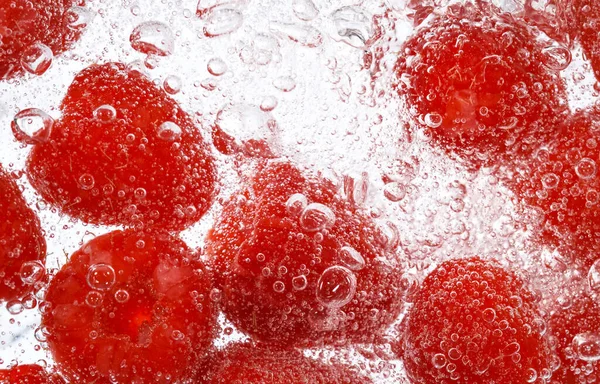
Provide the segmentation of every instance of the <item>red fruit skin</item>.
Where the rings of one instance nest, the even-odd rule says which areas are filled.
[[[337,194],[337,188],[325,179],[308,177],[292,164],[284,162],[271,162],[258,171],[252,180],[225,205],[222,215],[207,236],[206,253],[216,272],[216,284],[223,292],[222,307],[227,317],[239,328],[257,340],[287,346],[311,346],[323,344],[343,344],[347,342],[375,342],[381,333],[399,314],[402,304],[399,266],[392,251],[386,248],[386,238],[378,229],[373,221],[355,204]],[[303,194],[310,203],[320,203],[330,208],[336,217],[335,222],[329,229],[320,232],[310,231],[301,226],[298,212],[292,214],[286,210],[286,203],[293,194]],[[351,301],[339,308],[340,301],[333,305],[327,296],[324,301],[317,298],[317,285],[324,272],[330,267],[343,266],[340,250],[345,246],[351,247],[365,259],[364,269],[337,273],[331,281],[328,276],[322,283],[339,282],[339,294],[335,299],[352,297]],[[356,293],[351,297],[351,274],[356,278]],[[306,278],[306,286],[302,289],[302,279],[299,275]]]
[[[61,106],[63,118],[55,123],[48,142],[35,145],[28,158],[27,171],[30,181],[43,198],[70,216],[95,224],[155,227],[164,230],[182,230],[198,221],[213,202],[216,176],[213,156],[191,118],[163,91],[158,88],[145,76],[117,62],[100,65],[92,65],[77,75],[67,92]],[[175,123],[181,130],[181,135],[173,140],[159,138],[159,127],[166,122]],[[116,108],[116,119],[105,122],[93,115],[98,107],[106,105]]]
[[[531,152],[533,143],[542,140],[567,110],[565,85],[558,73],[544,66],[543,44],[537,42],[531,28],[510,15],[501,13],[482,3],[477,7],[472,4],[448,6],[443,14],[437,13],[429,19],[404,43],[395,68],[397,78],[396,89],[406,105],[407,113],[417,126],[439,146],[474,167],[496,165],[501,160],[516,156],[525,157]]]
[[[539,332],[541,317],[532,294],[517,276],[491,262],[473,256],[472,258],[445,261],[425,278],[404,321],[402,338],[394,350],[401,353],[409,379],[416,384],[446,384],[455,383],[504,384],[543,383],[542,377],[548,378],[551,372],[548,367],[550,351],[547,341]],[[529,369],[534,369],[538,378],[531,382]],[[521,359],[514,358],[517,353]]]
[[[1,216],[0,226],[0,301],[8,301],[20,298],[32,291],[33,286],[25,284],[21,278],[21,267],[24,262],[37,261],[43,266],[46,258],[46,243],[42,233],[39,220],[36,215],[27,205],[18,186],[8,173],[0,168],[0,218]]]
[[[23,74],[23,69],[21,65],[21,60],[26,50],[35,43],[39,42],[50,48],[55,56],[64,52],[69,49],[73,42],[79,38],[82,31],[70,28],[66,13],[70,7],[84,4],[84,0],[11,0],[0,2],[0,80],[13,78]]]
[[[600,179],[598,173],[598,147],[600,143],[600,114],[591,110],[573,115],[561,125],[555,137],[539,148],[529,160],[517,163],[514,175],[506,180],[507,184],[524,203],[536,208],[544,214],[543,241],[556,246],[566,246],[584,268],[588,268],[596,259],[596,252],[589,252],[598,246],[598,234],[600,230]]]
[[[52,307],[43,313],[42,326],[46,328],[49,348],[60,369],[74,382],[108,382],[109,376],[121,383],[170,383],[185,379],[190,366],[195,365],[210,346],[214,335],[215,314],[208,297],[210,292],[210,276],[183,242],[165,234],[144,234],[131,231],[117,231],[95,238],[75,253],[50,282],[46,300]],[[114,269],[115,284],[98,285],[97,283],[111,280],[101,273],[95,280],[89,278],[89,267],[107,263]],[[100,305],[92,306],[94,295],[102,297]],[[119,290],[125,290],[129,295],[125,301]]]
[[[573,297],[572,305],[568,309],[560,308],[552,312],[549,322],[549,327],[557,341],[556,346],[560,362],[560,368],[552,375],[552,384],[584,384],[589,382],[588,378],[593,377],[597,377],[600,369],[600,363],[596,362],[589,362],[578,358],[576,354],[577,352],[574,342],[574,338],[578,335],[589,334],[598,335],[598,330],[600,326],[600,305],[592,298],[585,293],[581,293]]]
[[[295,383],[312,384],[368,384],[373,383],[370,379],[339,365],[327,365],[321,362],[307,358],[299,351],[257,344],[234,344],[217,354],[213,367],[208,373],[198,378],[195,382],[199,384],[226,384],[241,383],[264,384],[291,384]]]
[[[574,0],[572,3],[574,18],[570,21],[574,24],[575,30],[574,34],[579,40],[586,56],[590,61],[593,70],[597,80],[600,80],[600,36],[597,34],[600,27],[600,4],[595,0]]]
[[[65,384],[65,381],[59,376],[55,374],[47,373],[40,365],[19,365],[9,370],[0,370],[0,383],[5,384]]]

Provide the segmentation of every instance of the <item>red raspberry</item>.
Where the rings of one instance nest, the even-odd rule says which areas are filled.
[[[226,314],[239,328],[259,340],[285,345],[314,345],[323,343],[372,342],[399,314],[402,304],[400,269],[393,253],[388,247],[387,239],[371,219],[355,204],[339,195],[336,187],[325,179],[307,177],[291,163],[273,162],[265,166],[243,190],[233,196],[224,209],[222,215],[207,237],[207,253],[216,270],[216,282],[223,292],[222,303]]]
[[[549,349],[541,330],[543,323],[533,295],[524,285],[523,281],[513,273],[479,257],[445,261],[426,277],[414,299],[414,305],[408,312],[400,347],[406,370],[413,383],[426,384],[474,383],[485,384],[509,384],[542,383],[550,377],[549,362]]]
[[[49,348],[60,368],[75,382],[92,382],[96,379],[126,383],[173,383],[183,379],[189,370],[207,350],[212,341],[215,318],[209,298],[210,291],[209,276],[184,243],[167,235],[150,235],[127,231],[117,231],[96,238],[75,252],[50,283],[46,299],[51,308],[43,313],[42,328],[46,331]]]
[[[590,252],[597,244],[597,234],[600,230],[600,181],[597,170],[598,155],[600,116],[592,111],[572,115],[560,128],[556,136],[537,150],[532,158],[516,164],[517,171],[513,177],[507,178],[507,184],[528,204],[539,209],[543,213],[545,220],[545,240],[557,245],[567,244],[571,252],[576,254],[585,267],[589,267],[596,257],[594,252]]]
[[[43,236],[39,220],[35,214],[27,205],[18,186],[8,173],[0,169],[0,215],[1,219],[0,224],[0,301],[8,301],[20,298],[30,292],[34,287],[35,283],[40,282],[43,277],[46,254],[46,243]]]
[[[72,83],[62,104],[63,118],[54,124],[49,141],[35,145],[28,160],[28,175],[33,185],[44,198],[67,214],[90,223],[112,225],[143,225],[170,230],[182,230],[200,219],[212,203],[216,176],[211,153],[191,119],[175,102],[143,75],[118,63],[93,65],[80,73]]]
[[[566,110],[566,97],[565,86],[558,73],[543,64],[548,62],[542,51],[544,45],[537,41],[529,26],[507,14],[501,14],[489,6],[456,5],[444,9],[445,13],[432,16],[405,42],[396,65],[397,91],[405,102],[411,117],[438,144],[451,153],[457,154],[474,166],[497,164],[499,156],[525,156],[530,153],[533,141],[541,141]]]
[[[301,352],[294,350],[288,350],[270,346],[247,344],[234,344],[221,353],[219,357],[213,364],[213,370],[199,378],[199,383],[214,384],[251,383],[287,384],[294,383],[319,384],[327,383],[344,384],[368,384],[373,383],[370,379],[339,365],[328,365],[305,357]]]
[[[19,365],[9,370],[0,370],[0,383],[7,384],[65,384],[65,381],[58,375],[46,372],[40,365]]]
[[[0,80],[14,77],[23,74],[23,62],[27,65],[31,65],[35,67],[35,63],[28,62],[38,57],[43,50],[49,49],[53,55],[57,55],[69,49],[70,45],[79,38],[81,30],[72,26],[69,17],[72,16],[69,11],[71,7],[83,4],[83,0],[5,0],[0,3]],[[41,66],[29,71],[41,74],[48,68],[50,63],[40,62]]]

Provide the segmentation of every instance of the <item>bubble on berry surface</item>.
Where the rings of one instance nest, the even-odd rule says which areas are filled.
[[[330,16],[335,31],[332,35],[332,38],[337,41],[341,41],[355,48],[365,48],[367,44],[374,34],[374,29],[372,23],[372,18],[362,9],[356,6],[345,6],[334,11]]]
[[[597,166],[595,161],[589,158],[582,158],[575,166],[575,171],[578,177],[582,179],[587,180],[594,178],[597,172]]]
[[[542,50],[542,63],[548,68],[552,70],[559,71],[566,69],[570,64],[572,60],[571,51],[566,47],[556,45],[558,46],[551,46],[547,47]]]
[[[166,121],[161,124],[158,128],[157,132],[158,136],[161,140],[168,141],[172,142],[173,141],[179,140],[182,134],[182,129],[175,123],[170,121]]]
[[[123,289],[116,290],[114,296],[116,301],[119,303],[124,303],[128,301],[130,297],[129,293],[127,290]]]
[[[577,358],[589,362],[595,362],[600,360],[600,337],[598,334],[590,332],[584,332],[576,335],[573,339],[572,343],[572,347],[575,353]]]
[[[170,75],[165,78],[165,79],[163,83],[163,88],[167,93],[172,95],[176,94],[180,92],[182,86],[182,82],[180,78],[174,75]]]
[[[328,207],[319,203],[311,203],[305,207],[300,216],[300,224],[303,229],[310,232],[320,231],[331,228],[334,224],[336,219],[333,211]]]
[[[38,261],[27,261],[21,264],[20,273],[20,278],[23,283],[28,285],[32,285],[42,280],[45,275],[46,271],[44,265]]]
[[[433,112],[434,113],[429,113],[425,115],[424,120],[425,125],[426,125],[431,128],[436,128],[440,127],[443,121],[443,119],[441,115],[437,113]]]
[[[67,23],[68,28],[75,30],[80,30],[88,26],[89,23],[93,20],[94,14],[88,9],[84,7],[80,6],[71,6],[65,13],[65,19]]]
[[[308,201],[305,195],[300,193],[295,193],[290,196],[286,202],[286,210],[290,215],[295,216],[299,216],[308,204]]]
[[[285,284],[281,281],[275,281],[273,285],[273,290],[278,293],[283,293],[285,290]]]
[[[54,119],[44,111],[36,108],[30,108],[21,111],[15,115],[11,123],[12,133],[17,141],[27,144],[32,145],[47,142],[51,133],[54,123]]]
[[[307,25],[301,25],[276,21],[272,21],[270,24],[270,30],[275,33],[282,35],[297,43],[310,48],[314,48],[320,46],[323,42],[323,36],[319,30],[314,27]]]
[[[357,281],[355,274],[347,268],[342,266],[332,266],[323,271],[318,281],[316,289],[316,296],[318,301],[325,306],[329,308],[341,308],[350,302],[355,297]]]
[[[214,76],[221,76],[226,73],[228,68],[226,62],[220,58],[213,58],[208,61],[207,65],[207,69],[210,74]]]
[[[79,188],[85,191],[88,191],[94,188],[95,184],[95,180],[93,176],[93,175],[86,173],[81,175],[78,179],[78,182]]]
[[[433,366],[437,369],[441,369],[445,367],[447,362],[447,360],[444,354],[438,353],[432,357],[432,362]]]
[[[109,105],[102,105],[100,106],[94,110],[93,115],[95,119],[104,123],[107,123],[112,121],[116,119],[117,113],[116,109],[113,106]]]
[[[90,307],[95,308],[101,306],[103,302],[103,294],[97,291],[89,291],[86,296],[85,301],[86,304]]]
[[[141,53],[148,55],[167,56],[173,54],[175,43],[175,37],[172,31],[168,25],[157,21],[146,21],[135,27],[130,36],[130,40],[132,48]]]
[[[44,74],[51,66],[54,56],[52,50],[44,44],[40,42],[36,42],[24,51],[21,58],[21,65],[24,70],[30,73],[38,76]]]
[[[362,255],[358,251],[353,248],[349,246],[344,246],[339,250],[338,255],[342,264],[351,270],[355,271],[359,271],[365,267],[365,261]]]
[[[301,291],[305,289],[307,287],[308,283],[307,279],[305,275],[300,275],[292,278],[292,285],[293,289],[297,291]]]
[[[318,9],[312,0],[292,0],[292,9],[296,17],[301,20],[305,21],[309,21],[314,19],[320,14]]]
[[[589,286],[592,291],[596,291],[600,290],[600,259],[597,259],[591,266],[588,272],[588,273],[587,277]]]
[[[216,37],[229,34],[235,31],[241,27],[244,21],[243,14],[239,11],[235,9],[225,8],[218,8],[211,11],[206,17],[204,29],[204,35],[208,37]]]
[[[99,290],[103,291],[108,290],[112,288],[116,281],[116,275],[113,267],[107,264],[103,263],[99,263],[90,266],[87,273],[86,278],[87,283],[89,287],[95,290]]]

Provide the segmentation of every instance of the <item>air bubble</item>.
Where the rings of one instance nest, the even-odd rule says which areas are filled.
[[[161,22],[153,21],[148,21],[140,24],[135,28],[130,36],[130,41],[133,49],[139,52],[149,55],[167,56],[173,53],[174,47],[174,36],[169,26]]]
[[[578,177],[585,180],[589,180],[595,176],[597,171],[597,167],[595,161],[589,158],[583,158],[577,163],[575,167],[575,171]]]
[[[124,303],[128,301],[129,299],[129,292],[123,289],[120,289],[116,291],[114,295],[116,301],[120,303]]]
[[[226,73],[228,68],[227,69],[227,64],[222,59],[218,58],[211,58],[207,64],[207,69],[210,74],[214,76],[220,76]]]
[[[222,8],[218,8],[211,11],[206,19],[206,23],[204,27],[204,34],[208,37],[215,37],[229,34],[240,28],[243,23],[243,16],[241,12],[234,9]]]
[[[181,137],[182,133],[182,129],[176,124],[170,121],[166,121],[159,126],[157,132],[159,138],[165,141],[173,141],[177,140]]]
[[[323,272],[318,281],[316,291],[316,295],[319,302],[329,308],[340,308],[349,303],[355,295],[357,282],[356,277],[353,272],[346,268],[341,266],[334,266],[328,268]]]
[[[600,289],[600,258],[593,263],[588,272],[588,281],[590,288],[594,291],[596,291]]]
[[[429,127],[434,129],[439,127],[442,125],[443,119],[441,115],[437,113],[429,113],[425,115],[424,120],[425,124]]]
[[[353,248],[348,246],[345,246],[340,249],[339,254],[340,259],[343,264],[351,270],[356,271],[363,269],[365,266],[365,261],[361,254]]]
[[[273,86],[279,90],[283,92],[290,92],[296,88],[296,83],[294,79],[288,76],[282,76],[284,77],[279,77],[273,80]]]
[[[441,369],[442,368],[446,365],[447,361],[445,356],[439,352],[432,357],[432,362],[433,366],[437,369]]]
[[[542,50],[542,63],[548,68],[552,70],[559,71],[566,69],[570,64],[572,60],[571,52],[568,48],[560,46],[550,46],[552,47],[547,47]]]
[[[173,75],[168,75],[165,79],[163,83],[163,89],[168,93],[172,95],[179,93],[181,89],[182,85],[182,83],[181,79],[177,76]]]
[[[20,270],[20,276],[23,283],[28,285],[32,285],[38,282],[42,279],[46,272],[44,266],[38,261],[27,261],[22,264]]]
[[[79,177],[78,182],[80,189],[87,191],[92,189],[93,188],[95,184],[95,180],[93,176],[90,174],[87,173],[83,174]]]
[[[275,292],[280,293],[281,293],[285,291],[285,284],[281,281],[277,281],[273,284],[273,288]]]
[[[86,279],[88,284],[92,289],[101,290],[109,290],[114,284],[116,280],[116,275],[114,269],[110,265],[102,263],[98,263],[90,266],[88,270],[87,277]]]
[[[319,203],[311,203],[305,207],[300,216],[300,223],[303,229],[310,232],[313,232],[331,228],[335,222],[335,215],[331,209],[324,205]]]
[[[103,301],[103,297],[101,293],[97,291],[89,291],[87,295],[86,296],[85,301],[87,305],[93,308],[99,307],[102,303]]]
[[[263,99],[260,105],[260,109],[263,111],[268,112],[272,111],[276,108],[278,104],[278,100],[274,97],[272,96],[268,96],[264,98]]]
[[[86,27],[92,20],[94,14],[84,7],[78,6],[71,6],[65,13],[65,19],[67,22],[67,27],[73,30],[80,30]]]
[[[600,360],[600,337],[595,333],[589,332],[577,334],[573,339],[572,346],[574,351],[579,359],[589,362],[595,362]]]
[[[292,286],[294,290],[299,291],[304,290],[307,286],[308,282],[306,276],[302,275],[300,275],[293,278],[292,279]]]
[[[95,119],[104,123],[110,122],[116,119],[117,113],[116,109],[110,105],[103,105],[99,107],[93,112],[93,115]]]
[[[35,108],[31,108],[23,110],[16,114],[11,123],[11,129],[16,140],[22,143],[32,145],[47,142],[50,136],[54,122],[53,118],[42,110]]]
[[[24,51],[21,58],[21,64],[24,70],[30,73],[38,76],[44,74],[48,70],[52,63],[53,57],[53,52],[49,47],[39,42],[38,41]]]
[[[12,300],[8,302],[7,301],[6,307],[8,311],[11,315],[17,315],[23,312],[25,308],[24,307],[20,300]]]
[[[293,216],[300,215],[305,208],[308,204],[306,196],[300,193],[295,193],[289,197],[286,203],[286,209],[287,213]]]

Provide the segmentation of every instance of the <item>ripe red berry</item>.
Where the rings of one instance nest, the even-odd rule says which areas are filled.
[[[370,384],[371,380],[340,365],[329,365],[306,357],[300,352],[296,350],[283,349],[271,346],[248,344],[233,344],[219,354],[218,358],[213,363],[213,369],[198,379],[199,383],[214,384],[251,383],[287,384],[294,383],[319,384],[327,383],[344,384]]]
[[[445,13],[428,18],[404,44],[396,65],[397,91],[405,102],[411,119],[435,142],[450,153],[456,154],[474,166],[496,164],[499,156],[528,155],[534,140],[541,140],[566,110],[566,97],[565,86],[552,62],[543,53],[544,45],[537,40],[530,27],[508,14],[501,14],[490,6],[456,5],[445,8]]]
[[[485,384],[510,384],[541,383],[550,377],[548,343],[542,334],[543,322],[533,295],[525,286],[522,280],[513,273],[498,266],[494,263],[475,257],[445,261],[426,277],[414,299],[414,305],[408,312],[400,345],[401,353],[408,376],[416,383],[423,384],[476,383]]]
[[[596,257],[595,252],[589,253],[598,243],[597,234],[600,230],[600,179],[598,175],[598,147],[600,143],[600,134],[597,128],[600,123],[600,117],[594,110],[573,115],[563,123],[555,137],[536,151],[532,157],[526,161],[517,163],[515,175],[507,179],[507,183],[524,202],[539,209],[544,218],[545,239],[556,245],[567,244],[572,254],[576,254],[585,267],[589,267]]]
[[[70,86],[61,106],[63,117],[54,124],[48,141],[34,146],[27,163],[28,175],[33,185],[43,198],[69,215],[94,224],[119,225],[142,225],[170,230],[182,230],[200,219],[212,203],[216,175],[211,153],[191,119],[175,102],[143,75],[118,63],[93,65],[81,72]]]
[[[22,0],[12,0],[0,2],[0,80],[11,78],[22,74],[24,70],[40,75],[50,66],[53,55],[57,55],[67,50],[74,41],[79,37],[81,30],[73,18],[78,14],[71,7],[83,4],[83,0],[38,0],[34,1]]]
[[[117,231],[95,238],[76,252],[51,281],[45,300],[52,306],[43,313],[42,326],[46,333],[49,347],[62,372],[75,382],[92,382],[96,379],[126,383],[173,383],[184,379],[190,367],[196,364],[212,342],[215,319],[209,296],[210,292],[209,277],[195,256],[183,242],[166,235],[150,235],[129,231]]]
[[[18,186],[8,173],[0,169],[0,215],[1,219],[0,224],[0,301],[8,301],[20,298],[32,290],[35,284],[43,278],[44,272],[44,264],[46,256],[46,243],[42,234],[39,220],[35,214],[27,205]]]
[[[552,313],[549,323],[550,328],[557,342],[556,347],[560,361],[559,369],[552,376],[552,384],[576,384],[594,382],[590,380],[598,376],[600,368],[600,336],[598,332],[600,324],[600,304],[585,293],[572,296],[572,305],[568,308],[559,308]]]
[[[271,162],[258,172],[246,187],[232,197],[224,208],[222,215],[207,237],[207,254],[215,268],[217,285],[223,290],[222,304],[227,317],[241,329],[259,340],[286,345],[313,345],[322,343],[371,342],[398,316],[402,303],[400,269],[386,237],[360,207],[340,195],[334,184],[322,178],[306,176],[292,164],[283,162]]]
[[[0,383],[7,384],[65,384],[65,382],[58,374],[48,373],[40,365],[18,365],[9,370],[0,370]]]

